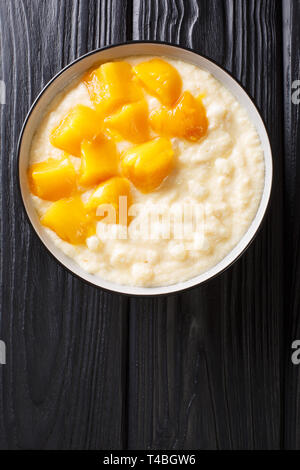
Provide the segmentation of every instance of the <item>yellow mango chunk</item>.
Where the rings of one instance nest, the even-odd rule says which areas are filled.
[[[182,85],[181,77],[176,69],[172,65],[161,59],[157,58],[144,62],[140,63],[134,67],[134,71],[142,83],[148,93],[158,98],[163,105],[169,106],[173,105],[173,103],[177,101],[181,93]]]
[[[115,211],[116,219],[116,223],[125,224],[127,223],[127,213],[121,213],[121,207],[122,207],[123,211],[129,208],[132,202],[132,198],[130,188],[130,184],[128,180],[122,177],[113,177],[98,186],[92,194],[86,204],[87,210],[95,211],[99,206],[104,205],[111,205]],[[126,208],[124,204],[124,199],[119,200],[121,196],[126,197]],[[107,215],[98,216],[99,221],[100,220]],[[120,207],[120,201],[123,206]]]
[[[101,131],[103,126],[103,123],[95,110],[83,105],[77,105],[71,110],[52,132],[50,137],[50,141],[53,146],[63,150],[75,156],[80,157],[82,139],[91,139],[98,135]]]
[[[81,163],[79,183],[84,186],[89,186],[94,185],[117,174],[118,170],[119,159],[115,144],[111,139],[102,136],[91,141],[87,140],[84,140],[81,145]]]
[[[85,76],[84,82],[88,89],[90,97],[99,113],[102,117],[106,116],[124,104],[140,100],[143,96],[141,89],[133,78],[134,77],[132,67],[126,62],[121,61],[119,62],[111,62],[105,63]]]
[[[208,126],[208,122],[205,108],[200,98],[196,99],[190,92],[186,91],[177,103],[174,108],[169,109],[165,107],[153,111],[150,115],[150,124],[154,131],[161,135],[168,137],[180,137],[192,141],[197,141],[206,134]]]
[[[59,160],[53,159],[51,158],[45,161],[31,165],[28,171],[29,184],[32,193],[41,198],[51,201],[55,201],[61,198],[70,196],[76,187],[76,173],[73,165],[69,158],[66,156]]]
[[[146,100],[141,101],[123,106],[120,110],[111,116],[106,118],[104,122],[108,129],[117,132],[126,140],[136,143],[142,143],[149,139],[148,106]]]
[[[167,138],[158,138],[130,149],[125,152],[122,162],[122,170],[124,175],[141,191],[146,193],[152,191],[158,187],[171,171],[173,167],[173,158],[174,154],[171,143]]]
[[[85,240],[92,232],[92,225],[95,223],[88,211],[87,212],[81,198],[78,194],[73,197],[62,199],[53,203],[41,219],[41,223],[55,232],[61,239],[74,245],[83,244]]]

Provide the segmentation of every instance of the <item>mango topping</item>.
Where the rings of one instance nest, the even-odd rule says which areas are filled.
[[[31,192],[42,199],[51,201],[55,201],[61,198],[70,196],[76,187],[76,173],[74,167],[69,158],[66,156],[59,160],[50,158],[48,160],[33,164],[29,167],[28,174]]]
[[[126,140],[136,143],[141,143],[147,141],[149,136],[148,106],[146,100],[141,101],[123,106],[118,112],[108,117],[104,120],[105,124],[111,131],[115,131],[121,135]]]
[[[99,185],[92,194],[86,204],[86,210],[93,211],[102,205],[111,205],[115,211],[116,223],[127,223],[127,214],[120,213],[120,202],[123,203],[125,202],[121,197],[126,198],[126,207],[128,209],[132,202],[130,187],[130,184],[128,180],[122,177],[114,177]],[[103,216],[97,216],[100,221],[105,215],[104,213]],[[125,205],[121,206],[125,209]]]
[[[118,170],[119,159],[115,144],[111,139],[101,136],[91,141],[87,140],[84,140],[81,145],[81,163],[79,183],[84,186],[90,186],[95,185],[117,174]]]
[[[171,171],[173,167],[173,158],[174,154],[170,140],[163,138],[158,138],[127,150],[122,161],[122,170],[124,175],[141,191],[145,193],[152,191],[158,187]]]
[[[134,71],[142,83],[148,93],[158,98],[163,105],[170,106],[176,102],[181,94],[182,84],[181,78],[177,70],[171,65],[162,59],[156,58],[148,61],[139,63],[134,67]]]
[[[88,90],[94,109],[80,104],[75,106],[52,131],[50,137],[51,144],[65,153],[59,160],[51,158],[45,161],[31,165],[28,170],[28,176],[31,192],[40,198],[54,202],[41,218],[41,223],[52,230],[64,241],[76,245],[85,243],[86,238],[96,233],[96,223],[100,221],[124,225],[128,224],[128,210],[133,201],[130,188],[132,183],[139,191],[146,193],[156,190],[174,169],[174,153],[170,139],[174,137],[183,138],[193,142],[198,140],[206,134],[208,126],[206,111],[202,101],[202,95],[196,98],[188,91],[182,92],[182,81],[177,69],[159,57],[139,63],[134,67],[123,61],[105,63],[86,74],[83,80]],[[161,107],[152,111],[150,116],[144,90],[162,103]],[[123,140],[131,142],[134,146],[124,152],[121,159],[116,144]],[[75,170],[70,155],[82,158],[80,169]],[[79,193],[84,187],[88,189],[84,203]],[[153,133],[159,135],[153,139]]]
[[[86,210],[79,194],[72,197],[61,199],[53,203],[41,219],[41,223],[55,232],[61,239],[74,245],[83,244],[85,240],[93,231],[93,225],[95,225],[90,213],[86,211]]]
[[[190,92],[185,91],[180,99],[177,103],[174,108],[169,109],[165,107],[153,111],[150,115],[150,123],[154,131],[161,135],[168,137],[180,137],[192,141],[197,141],[206,134],[208,126],[208,122],[205,109],[200,98],[196,99]]]
[[[80,157],[82,139],[91,139],[96,136],[102,131],[103,123],[100,119],[95,110],[83,105],[78,105],[72,109],[52,132],[50,137],[50,141],[53,146],[65,151],[72,155]]]
[[[91,98],[98,112],[103,118],[117,109],[124,104],[140,100],[143,96],[142,91],[138,85],[133,79],[134,76],[131,65],[120,60],[120,62],[109,62],[102,65],[90,73],[84,78],[84,82],[88,89]]]

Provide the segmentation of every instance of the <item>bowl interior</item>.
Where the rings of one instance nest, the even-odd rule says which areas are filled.
[[[166,294],[186,289],[203,282],[223,271],[239,257],[252,240],[260,225],[266,210],[270,196],[272,180],[272,155],[268,135],[261,117],[253,102],[244,90],[228,73],[211,61],[191,51],[174,46],[156,43],[132,43],[110,47],[89,53],[68,66],[52,79],[36,99],[28,114],[21,133],[19,145],[19,173],[21,193],[26,211],[31,223],[39,237],[52,255],[68,269],[75,274],[94,285],[116,292],[133,295],[153,295]],[[255,217],[245,234],[236,246],[215,266],[201,274],[186,281],[169,286],[153,287],[138,287],[116,284],[105,280],[84,271],[70,258],[63,253],[47,236],[41,226],[35,210],[30,200],[30,193],[26,176],[31,144],[35,132],[50,102],[73,80],[98,63],[133,55],[162,55],[191,63],[209,72],[229,90],[246,110],[260,138],[264,154],[265,172],[264,186],[261,201]]]

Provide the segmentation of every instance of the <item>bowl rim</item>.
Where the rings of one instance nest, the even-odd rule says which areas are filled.
[[[130,40],[97,48],[82,55],[69,63],[51,78],[37,95],[30,107],[21,128],[17,145],[17,157],[15,161],[16,165],[17,185],[19,196],[21,200],[23,209],[30,227],[42,245],[53,258],[68,272],[85,283],[96,288],[102,289],[107,292],[114,293],[121,295],[137,297],[156,297],[172,295],[184,292],[204,284],[215,278],[223,273],[229,268],[243,255],[255,238],[261,229],[266,217],[268,210],[273,187],[273,154],[269,131],[264,118],[259,107],[241,82],[228,70],[213,59],[190,48],[165,41],[155,40]],[[167,46],[175,49],[179,49],[196,55],[210,62],[237,83],[247,97],[251,102],[258,115],[261,120],[269,148],[269,186],[264,185],[258,209],[247,230],[235,246],[218,262],[214,266],[191,278],[173,284],[160,286],[137,286],[117,283],[103,279],[99,276],[95,276],[96,279],[112,285],[107,287],[100,284],[96,284],[75,272],[56,256],[44,242],[35,228],[26,208],[21,185],[20,168],[20,157],[23,138],[26,128],[31,116],[39,101],[48,88],[63,74],[69,69],[82,60],[88,57],[106,50],[128,46],[137,44],[143,44]],[[204,275],[225,259],[246,236],[261,207],[262,197],[265,196],[265,202],[261,212],[260,218],[256,224],[255,230],[247,242],[232,260],[211,275],[199,281],[198,278]],[[265,152],[264,153],[264,163],[266,163]],[[264,181],[266,182],[266,171]],[[83,273],[86,272],[80,267]]]

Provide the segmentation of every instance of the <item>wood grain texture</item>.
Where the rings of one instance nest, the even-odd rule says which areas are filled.
[[[271,209],[262,230],[251,247],[237,264],[217,279],[189,292],[165,299],[149,300],[132,300],[130,304],[130,336],[129,405],[129,448],[242,449],[279,448],[281,441],[281,374],[283,295],[282,221],[283,217],[282,196],[282,70],[281,3],[272,1],[183,1],[135,0],[133,10],[133,39],[167,40],[190,47],[214,59],[230,71],[242,82],[260,107],[269,129],[274,151],[275,181]]]
[[[0,267],[1,285],[0,338],[7,342],[7,365],[0,368],[0,449],[41,448],[64,449],[138,448],[147,449],[220,449],[299,448],[299,370],[290,364],[290,342],[299,336],[299,157],[299,107],[291,106],[289,89],[292,80],[299,79],[299,0],[101,0],[0,0],[0,78],[5,80],[7,88],[6,105],[0,107],[1,230]],[[239,79],[258,104],[267,123],[274,152],[274,188],[270,210],[261,232],[244,256],[227,272],[205,285],[183,294],[154,299],[128,299],[89,287],[63,270],[46,252],[27,225],[17,193],[15,167],[17,138],[28,108],[38,93],[51,77],[73,59],[94,48],[130,39],[159,39],[191,47],[217,61]],[[288,261],[283,265],[283,241]],[[283,240],[283,222],[289,227]],[[286,189],[283,194],[283,168]],[[283,196],[285,200],[285,219],[283,215]]]
[[[47,253],[29,227],[23,213],[18,193],[15,171],[17,137],[26,114],[34,98],[52,76],[73,59],[91,49],[127,38],[123,19],[126,14],[126,2],[115,2],[36,0],[19,1],[2,0],[0,4],[1,72],[7,87],[7,104],[1,107],[1,263],[1,337],[7,344],[7,365],[0,370],[0,449],[77,448],[121,448],[124,444],[124,409],[126,394],[125,380],[127,341],[127,299],[106,293],[88,286],[64,271]]]
[[[285,100],[285,124],[284,128],[285,134],[285,219],[286,284],[286,297],[285,310],[286,314],[285,359],[285,409],[284,413],[285,423],[284,444],[287,449],[300,449],[300,367],[292,364],[291,359],[292,350],[291,346],[293,341],[300,338],[300,249],[299,245],[300,235],[300,217],[299,213],[300,189],[300,104],[292,101],[292,94],[297,90],[293,87],[293,82],[300,79],[300,51],[299,47],[300,41],[300,1],[285,1],[283,5],[283,42],[284,58],[283,69]]]

